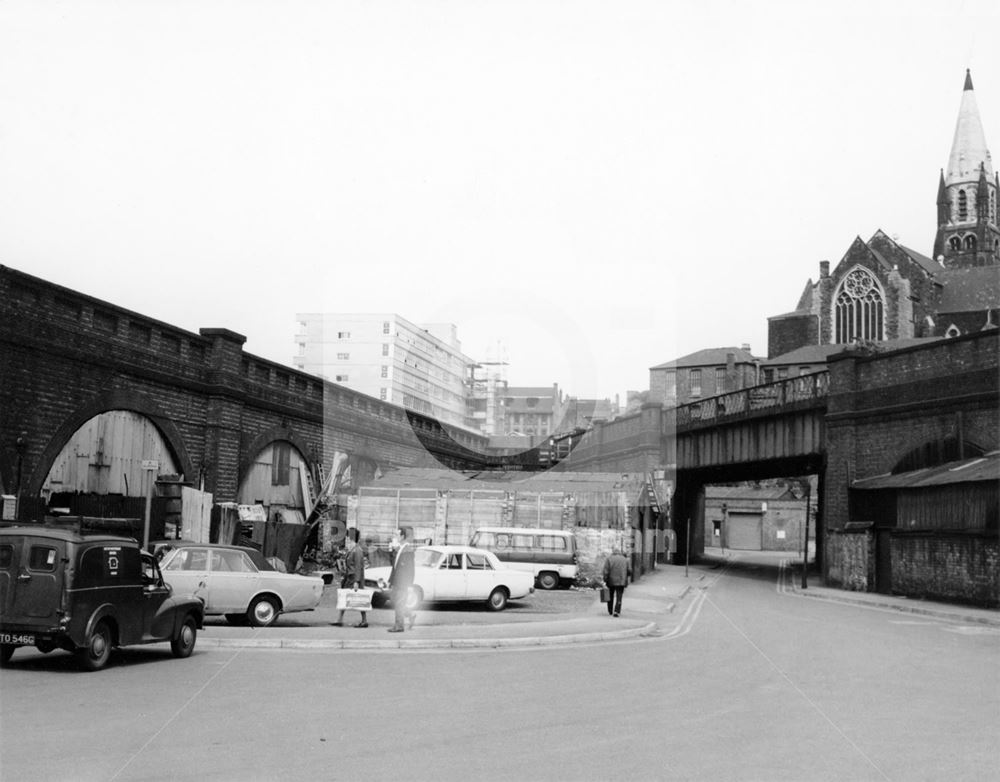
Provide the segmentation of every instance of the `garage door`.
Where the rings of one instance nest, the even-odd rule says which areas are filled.
[[[728,516],[727,545],[730,549],[753,550],[762,550],[762,513],[736,513],[730,512]]]

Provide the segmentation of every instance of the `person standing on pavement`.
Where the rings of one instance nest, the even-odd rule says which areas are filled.
[[[608,613],[616,618],[620,615],[624,590],[632,574],[631,562],[623,554],[620,547],[616,547],[610,556],[606,559],[603,570],[603,580],[609,591],[609,599],[607,605]]]
[[[352,528],[347,531],[346,547],[347,551],[344,562],[345,570],[341,582],[340,588],[356,590],[364,586],[364,550],[358,543],[359,532],[357,528]],[[361,628],[368,628],[367,612],[362,610],[360,623],[355,626]],[[342,626],[345,610],[341,609],[339,613],[338,621],[334,622],[334,626]]]
[[[404,620],[408,620],[409,629],[412,629],[415,621],[415,611],[408,610],[406,605],[408,595],[414,579],[414,550],[411,541],[411,530],[405,526],[398,530],[398,545],[389,579],[395,614],[395,619],[393,627],[389,628],[388,632],[404,632]]]

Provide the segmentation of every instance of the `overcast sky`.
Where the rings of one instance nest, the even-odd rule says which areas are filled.
[[[948,160],[966,68],[971,68],[988,144],[1000,150],[1000,4],[992,0],[961,2],[695,2],[325,1],[13,2],[0,2],[0,263],[196,332],[200,327],[225,327],[247,336],[246,351],[291,366],[298,312],[395,312],[414,322],[455,322],[466,354],[492,359],[503,344],[512,385],[558,385],[571,395],[604,397],[647,388],[649,367],[700,349],[749,343],[755,355],[766,356],[767,317],[791,311],[822,259],[838,262],[856,235],[866,239],[879,228],[929,256],[934,238],[938,173]]]

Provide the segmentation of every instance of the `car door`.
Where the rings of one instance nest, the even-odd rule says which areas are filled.
[[[175,594],[182,595],[193,595],[201,599],[205,606],[206,613],[219,613],[211,610],[208,600],[209,550],[203,547],[188,546],[178,549],[164,561],[162,570],[165,581],[171,585]]]
[[[464,555],[460,552],[449,552],[443,557],[439,566],[434,572],[434,590],[431,599],[444,601],[449,600],[461,600],[465,598],[466,592],[464,562]]]
[[[250,602],[257,592],[260,576],[256,568],[245,553],[237,550],[212,549],[210,559],[210,565],[207,581],[208,600],[214,613],[241,613],[247,610]]]
[[[470,600],[486,600],[496,584],[496,573],[490,560],[484,552],[467,552],[465,556],[466,562],[466,598]]]
[[[160,639],[169,638],[172,630],[172,615],[165,618],[160,614],[163,604],[171,594],[171,590],[164,581],[156,561],[152,555],[142,551],[143,620],[142,640]]]

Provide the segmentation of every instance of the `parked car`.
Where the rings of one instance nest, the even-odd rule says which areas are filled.
[[[191,655],[203,620],[203,606],[197,599],[175,593],[163,579],[154,557],[142,551],[135,539],[105,534],[82,534],[70,529],[29,526],[16,526],[0,529],[0,662],[6,664],[19,646],[34,646],[44,654],[60,648],[76,654],[83,669],[98,670],[108,663],[112,647],[170,641],[172,653],[182,659]]]
[[[548,590],[574,581],[578,574],[578,555],[575,538],[572,532],[561,530],[508,527],[485,527],[476,530],[470,541],[470,546],[492,551],[506,566],[533,574],[540,588]]]
[[[466,546],[442,545],[418,547],[414,553],[415,574],[413,587],[408,596],[408,607],[415,608],[424,602],[455,601],[485,601],[489,609],[497,611],[505,608],[509,599],[521,599],[534,591],[533,574],[509,569],[490,552]],[[376,590],[376,599],[372,604],[388,602],[389,597],[389,577],[392,567],[374,567],[365,570],[365,586]]]
[[[232,545],[188,543],[175,542],[160,561],[164,580],[178,593],[192,594],[203,602],[206,615],[222,615],[232,624],[249,623],[257,628],[272,625],[280,614],[314,610],[322,598],[324,583],[322,578],[280,572],[274,569],[256,549]]]

